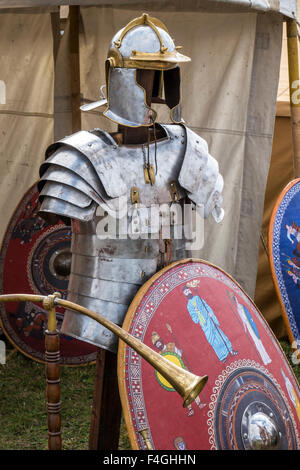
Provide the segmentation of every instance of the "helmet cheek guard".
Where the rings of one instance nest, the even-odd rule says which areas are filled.
[[[166,104],[170,109],[170,117],[172,122],[176,124],[182,122],[181,114],[180,93],[180,68],[178,67],[171,69],[164,72],[164,84],[165,100]]]

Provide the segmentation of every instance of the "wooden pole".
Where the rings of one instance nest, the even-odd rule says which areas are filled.
[[[71,90],[72,123],[72,132],[76,132],[81,130],[81,114],[80,107],[81,103],[80,92],[80,65],[79,42],[79,33],[80,11],[80,6],[70,6],[69,14],[70,28],[69,41],[70,47],[69,46],[70,56],[70,68]]]
[[[121,418],[121,414],[122,410],[118,387],[117,368],[117,355],[109,351],[98,348],[96,368],[94,394],[92,410],[92,416],[90,429],[89,450],[117,450],[119,441]]]
[[[296,20],[288,19],[286,24],[287,36],[288,57],[289,79],[290,100],[291,116],[292,139],[293,145],[294,177],[299,179],[300,175],[300,90],[299,69],[298,46],[298,34]]]
[[[60,345],[59,334],[57,330],[55,306],[54,301],[55,297],[61,296],[56,292],[53,296],[49,296],[43,300],[43,306],[48,312],[48,327],[45,333],[45,349],[46,371],[46,380],[47,386],[46,390],[47,404],[48,438],[48,450],[61,450],[62,446],[61,431],[61,417],[60,413],[61,409],[60,392]]]

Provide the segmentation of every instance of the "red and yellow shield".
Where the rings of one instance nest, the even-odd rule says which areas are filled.
[[[120,342],[118,371],[120,391],[125,419],[133,449],[181,450],[246,449],[298,449],[300,445],[300,390],[296,379],[277,340],[255,305],[234,279],[217,267],[201,260],[188,260],[176,262],[154,275],[140,290],[130,306],[122,327],[169,360],[199,376],[208,375],[208,380],[203,390],[190,406],[183,408],[182,399],[168,382],[131,348]]]

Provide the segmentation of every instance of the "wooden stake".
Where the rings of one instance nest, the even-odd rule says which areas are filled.
[[[298,47],[298,34],[296,21],[288,18],[287,23],[287,36],[288,56],[289,78],[290,101],[291,115],[292,140],[293,144],[294,164],[294,178],[300,178],[300,91],[299,70]]]

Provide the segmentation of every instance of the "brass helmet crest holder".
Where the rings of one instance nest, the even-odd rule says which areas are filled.
[[[61,450],[61,423],[60,412],[61,408],[60,393],[60,379],[59,364],[60,360],[59,341],[59,332],[57,331],[56,310],[56,306],[60,306],[74,311],[87,316],[101,324],[115,334],[133,349],[161,374],[173,387],[180,395],[183,399],[183,407],[188,406],[200,393],[208,380],[208,376],[200,377],[186,370],[179,367],[162,356],[123,329],[100,314],[72,302],[61,299],[60,293],[55,293],[47,296],[26,294],[16,294],[0,295],[0,302],[6,302],[29,301],[35,303],[41,303],[48,313],[48,327],[45,333],[45,354],[47,390],[46,388],[48,423],[48,446],[49,450]]]
[[[178,52],[183,46],[174,46],[174,50],[169,51],[167,46],[164,43],[161,35],[159,29],[169,34],[167,27],[161,21],[156,18],[151,17],[145,13],[142,16],[131,21],[121,32],[119,37],[113,43],[113,45],[109,51],[107,60],[111,67],[152,69],[159,70],[166,70],[173,67],[178,63],[183,62],[190,62],[190,58]],[[149,26],[154,32],[161,46],[157,52],[147,52],[135,50],[132,50],[130,57],[123,57],[119,50],[120,50],[123,40],[127,33],[138,26]]]

